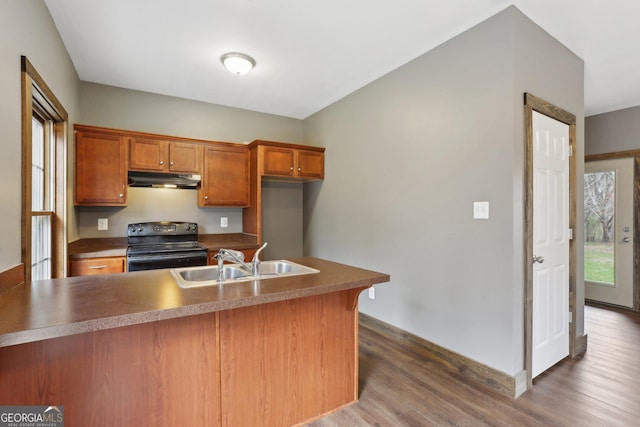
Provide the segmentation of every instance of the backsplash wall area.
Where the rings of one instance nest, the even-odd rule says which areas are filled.
[[[237,233],[242,231],[242,208],[197,208],[197,191],[184,189],[169,189],[128,187],[128,207],[75,207],[76,212],[79,238],[118,237],[126,237],[127,225],[131,223],[157,221],[182,221],[199,223],[199,234]],[[108,230],[98,230],[98,218],[108,218]],[[224,228],[220,227],[220,217],[228,217],[228,227]]]

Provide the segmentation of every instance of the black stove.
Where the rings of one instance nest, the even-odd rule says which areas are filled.
[[[207,249],[198,243],[198,224],[188,222],[163,222],[150,222],[129,224],[127,232],[128,239],[127,256],[127,265],[128,271],[134,271],[207,265]]]

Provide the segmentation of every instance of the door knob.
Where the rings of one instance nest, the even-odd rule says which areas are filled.
[[[534,254],[533,259],[533,263],[543,263],[544,261],[544,260],[543,256],[535,256]]]

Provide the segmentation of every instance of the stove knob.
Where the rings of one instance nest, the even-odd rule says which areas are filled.
[[[143,230],[143,228],[141,224],[138,224],[137,229],[138,233],[141,233]]]
[[[129,227],[129,231],[130,233],[134,233],[136,232],[136,228],[135,225],[130,225]]]

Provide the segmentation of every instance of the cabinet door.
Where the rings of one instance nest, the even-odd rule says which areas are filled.
[[[133,138],[130,143],[130,169],[134,170],[153,171],[166,171],[168,168],[167,162],[168,158],[168,143],[165,141],[137,138]]]
[[[297,168],[295,172],[297,177],[312,178],[324,179],[324,153],[312,151],[301,150],[297,150],[297,160],[296,164]]]
[[[70,260],[70,276],[81,276],[103,274],[121,273],[125,271],[125,257],[109,257],[105,258],[93,258],[78,260]]]
[[[211,146],[205,148],[202,187],[199,191],[200,195],[199,200],[199,206],[226,206],[245,207],[249,205],[249,151],[242,147]]]
[[[75,165],[75,177],[74,182],[75,190],[74,205],[99,206],[126,206],[127,164],[127,146],[123,137],[107,134],[78,132],[76,136]]]
[[[294,176],[294,150],[292,149],[275,147],[264,147],[263,154],[263,175],[288,176]]]
[[[169,171],[174,172],[201,173],[202,145],[186,143],[172,142],[169,146]]]

